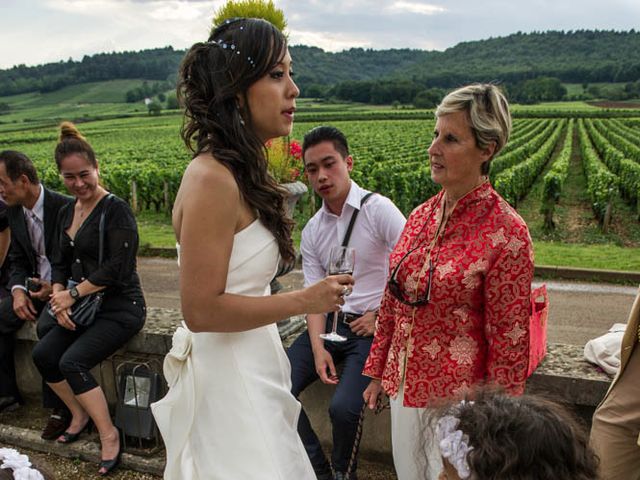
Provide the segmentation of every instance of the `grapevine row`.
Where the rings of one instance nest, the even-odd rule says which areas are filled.
[[[601,161],[590,139],[584,123],[583,119],[578,120],[578,135],[583,165],[587,182],[587,190],[591,199],[594,212],[599,220],[604,221],[607,208],[613,195],[616,194],[618,187],[618,178],[615,174],[611,173]]]
[[[511,204],[515,206],[520,199],[528,192],[531,186],[550,158],[565,126],[566,122],[564,120],[555,124],[552,134],[546,138],[545,142],[533,153],[528,158],[513,166],[494,175],[493,178],[493,183],[497,191]]]
[[[558,156],[555,160],[551,168],[543,178],[543,190],[541,202],[541,212],[545,217],[545,226],[548,230],[554,228],[553,215],[556,203],[559,201],[564,185],[568,176],[572,149],[572,143],[574,128],[574,120],[570,118],[564,139],[564,144]]]

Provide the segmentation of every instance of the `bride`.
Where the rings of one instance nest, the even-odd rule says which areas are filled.
[[[283,34],[266,21],[257,19],[233,19],[214,29],[207,42],[196,43],[186,54],[179,72],[178,90],[186,109],[182,137],[194,156],[183,177],[174,207],[173,222],[180,247],[180,291],[185,327],[177,328],[172,348],[165,360],[165,374],[170,387],[168,395],[151,407],[168,450],[164,479],[312,480],[316,479],[296,430],[300,406],[290,393],[290,368],[274,322],[296,314],[335,311],[354,280],[348,275],[333,276],[303,290],[270,296],[269,284],[280,261],[294,261],[294,251],[290,237],[291,223],[284,215],[282,192],[267,172],[265,141],[290,134],[299,90],[293,81],[292,62]]]

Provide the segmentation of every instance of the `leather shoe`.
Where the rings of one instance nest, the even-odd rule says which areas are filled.
[[[40,437],[45,440],[54,440],[64,433],[69,426],[71,421],[71,417],[68,411],[61,409],[55,409],[50,416]]]
[[[14,397],[9,396],[0,397],[0,412],[8,412],[16,410],[20,405],[19,400]]]
[[[331,472],[327,472],[325,473],[316,473],[316,476],[317,480],[333,480],[333,476]]]

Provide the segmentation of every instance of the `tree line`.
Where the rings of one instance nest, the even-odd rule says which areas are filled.
[[[355,48],[336,53],[326,52],[317,47],[291,46],[291,52],[295,62],[296,78],[304,97],[326,97],[370,103],[415,103],[425,105],[439,92],[473,81],[496,81],[505,85],[512,99],[526,103],[564,98],[562,83],[576,83],[585,85],[584,94],[594,96],[593,82],[622,82],[628,84],[614,94],[622,98],[633,96],[636,90],[635,83],[640,81],[640,31],[575,30],[522,33],[470,42],[463,42],[442,52],[405,49],[376,50]],[[141,79],[174,85],[177,68],[185,52],[167,47],[139,52],[108,53],[86,56],[80,61],[71,60],[32,67],[21,65],[0,72],[0,96],[36,91],[50,92],[71,84],[125,78]],[[128,100],[139,99],[142,91],[128,93]]]

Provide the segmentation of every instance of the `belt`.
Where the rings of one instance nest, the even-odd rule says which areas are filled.
[[[361,317],[363,315],[359,314],[355,314],[347,312],[343,312],[342,315],[342,323],[348,325],[353,321]]]

